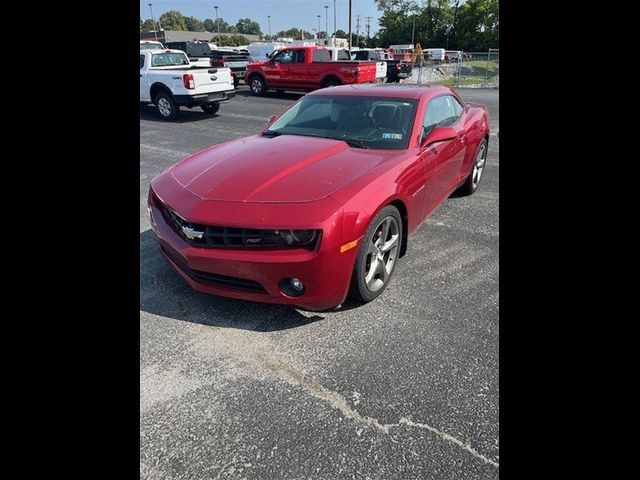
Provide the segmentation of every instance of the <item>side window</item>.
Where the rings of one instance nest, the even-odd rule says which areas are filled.
[[[350,60],[350,57],[347,51],[342,49],[340,50],[338,50],[337,60]]]
[[[431,100],[427,106],[423,123],[423,130],[421,138],[422,139],[436,126],[449,126],[456,122],[458,118],[454,108],[454,98],[449,95],[444,95],[446,96],[437,97]]]
[[[292,62],[293,54],[294,52],[290,50],[286,50],[277,54],[274,58],[274,62],[277,63],[285,63],[287,64]]]
[[[294,63],[304,63],[305,61],[305,51],[303,50],[299,50],[294,53],[296,54],[294,57]]]
[[[328,50],[324,49],[316,49],[318,50],[313,50],[313,54],[312,59],[313,62],[327,62],[331,61],[331,56]]]
[[[144,65],[144,60],[145,56],[144,55],[140,55],[140,69],[142,69]]]
[[[462,105],[460,103],[455,97],[450,97],[452,98],[453,106],[456,117],[456,118],[460,118],[461,115],[464,109]]]

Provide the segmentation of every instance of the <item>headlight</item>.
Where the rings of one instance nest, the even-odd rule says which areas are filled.
[[[294,246],[304,246],[312,244],[316,240],[317,236],[317,230],[277,230],[276,233],[285,241],[287,245]]]

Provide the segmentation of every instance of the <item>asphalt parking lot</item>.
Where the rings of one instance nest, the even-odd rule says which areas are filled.
[[[289,308],[214,297],[191,290],[160,257],[145,210],[149,182],[159,172],[196,150],[257,132],[272,114],[279,113],[301,95],[253,97],[242,84],[237,95],[212,118],[198,109],[184,110],[177,122],[167,123],[159,120],[151,106],[140,106],[140,453],[141,479],[287,478],[341,479],[350,478],[493,479],[499,475],[498,360],[499,192],[498,90],[459,89],[464,99],[488,104],[492,128],[487,165],[478,191],[473,196],[447,199],[409,241],[408,253],[399,263],[387,291],[373,303],[332,312],[314,313]]]

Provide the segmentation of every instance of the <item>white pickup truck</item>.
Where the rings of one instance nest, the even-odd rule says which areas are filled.
[[[154,103],[158,114],[163,120],[174,120],[177,116],[181,105],[190,108],[198,105],[206,114],[214,114],[219,110],[220,102],[224,102],[235,96],[235,92],[230,68],[222,68],[198,69],[192,67],[188,58],[185,53],[179,50],[140,50],[140,103]]]
[[[331,61],[352,61],[351,55],[347,49],[336,47],[327,47],[331,55]],[[376,82],[385,82],[387,75],[387,63],[383,61],[376,61]]]

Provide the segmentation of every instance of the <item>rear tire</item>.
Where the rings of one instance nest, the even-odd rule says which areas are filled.
[[[217,102],[213,102],[215,103],[204,104],[200,106],[204,113],[211,115],[212,115],[216,114],[219,110],[221,105]]]
[[[266,91],[266,86],[265,82],[262,77],[255,75],[250,80],[250,89],[253,95],[259,96],[263,96]]]
[[[169,121],[173,120],[178,117],[179,111],[179,107],[175,103],[175,102],[170,94],[163,92],[159,92],[156,96],[154,100],[156,111],[162,120]]]
[[[331,79],[326,80],[322,85],[322,88],[327,88],[341,85],[341,84],[340,80],[331,78],[333,79]]]
[[[459,187],[456,193],[465,196],[473,194],[478,188],[486,164],[486,160],[488,149],[488,144],[486,139],[484,139],[480,144],[476,153],[471,171],[464,183]]]
[[[361,241],[351,280],[349,295],[352,299],[362,303],[370,302],[379,296],[386,288],[393,274],[400,252],[403,239],[402,221],[399,211],[393,205],[388,205],[377,214],[371,222]]]

